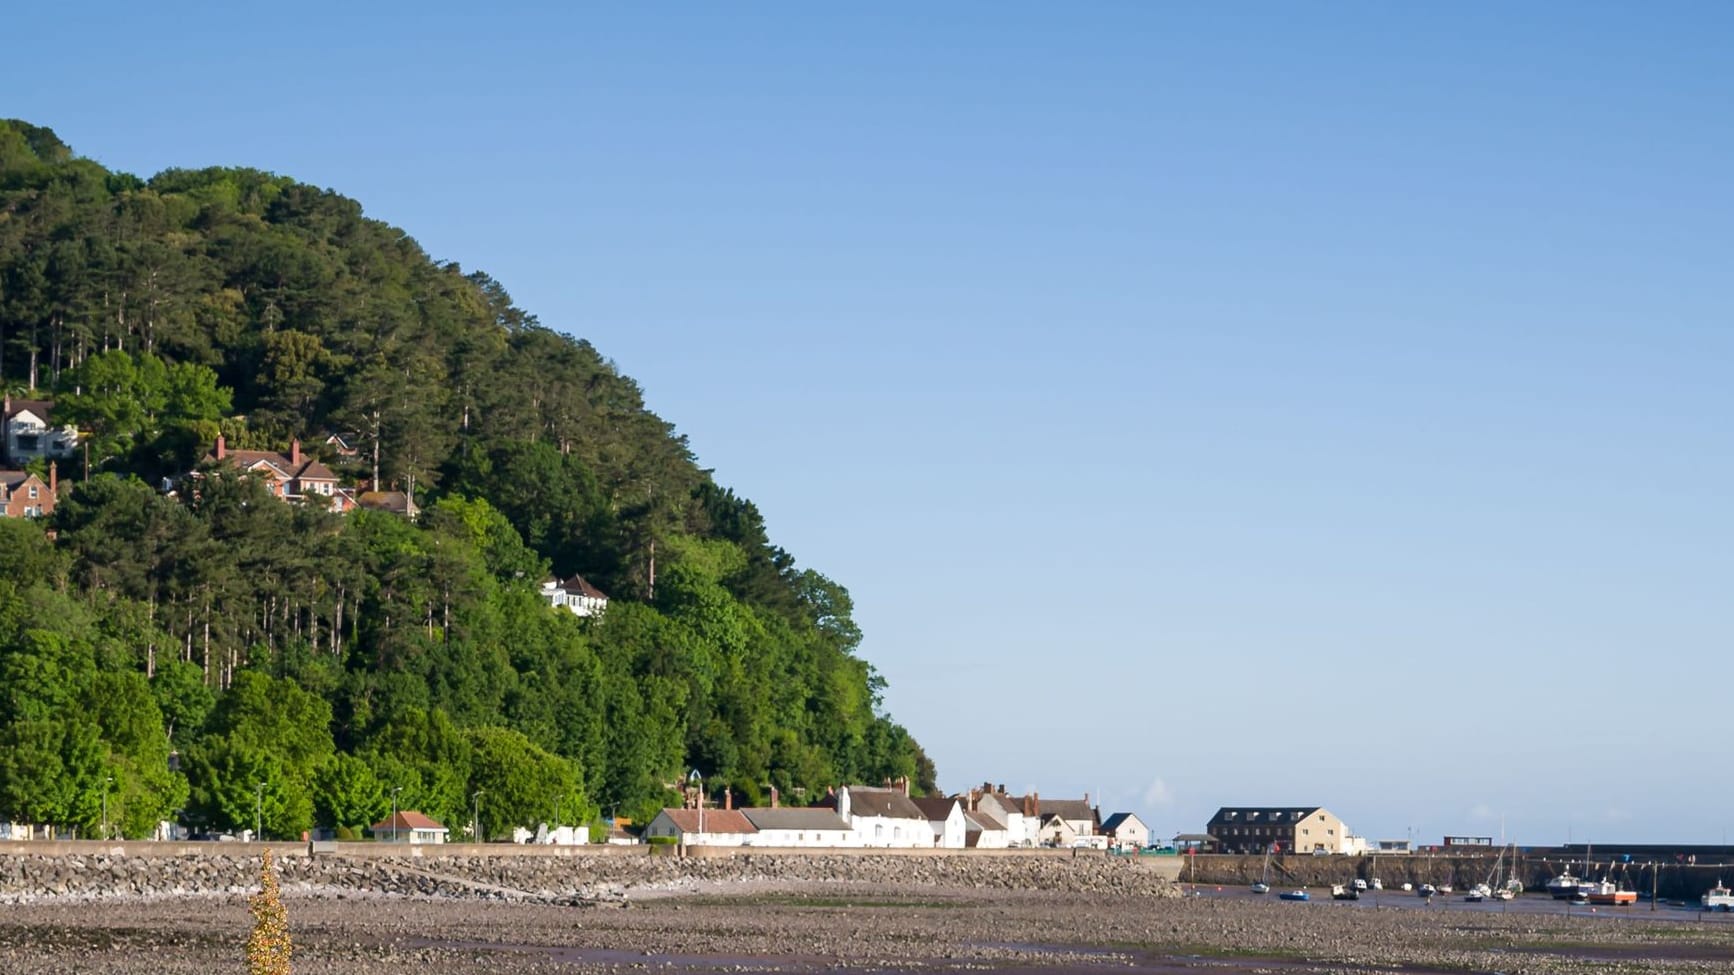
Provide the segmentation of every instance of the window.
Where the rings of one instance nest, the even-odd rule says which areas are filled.
[[[37,484],[30,484],[28,491],[28,498],[31,500],[36,500],[39,496],[39,489]]]

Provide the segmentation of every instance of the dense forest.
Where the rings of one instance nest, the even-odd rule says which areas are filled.
[[[931,791],[935,770],[912,737],[882,711],[882,680],[862,657],[847,591],[772,544],[756,506],[713,481],[672,426],[645,408],[640,389],[588,344],[543,326],[490,277],[429,258],[404,231],[364,217],[357,201],[255,169],[168,170],[146,180],[79,158],[47,128],[0,120],[0,382],[12,396],[54,400],[56,419],[81,431],[80,455],[60,464],[60,504],[49,520],[0,519],[0,819],[147,837],[160,819],[212,831],[251,828],[258,813],[268,836],[292,837],[317,824],[352,832],[400,805],[462,828],[476,798],[489,836],[544,821],[595,822],[604,815],[647,817],[691,770],[750,804],[776,786],[786,799],[817,798],[829,784],[905,775]],[[230,447],[285,451],[296,437],[348,480],[414,494],[421,517],[276,501],[257,480],[206,461],[220,433]],[[543,579],[576,572],[612,597],[600,619],[552,608],[537,592]],[[320,446],[335,432],[355,449],[340,455]]]

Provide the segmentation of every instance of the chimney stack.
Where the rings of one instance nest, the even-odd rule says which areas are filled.
[[[732,788],[725,788],[725,798],[724,809],[733,811],[732,796]]]
[[[220,461],[224,459],[226,455],[226,441],[224,435],[220,433],[216,439],[214,450],[215,458]]]
[[[57,461],[51,460],[49,467],[49,485],[48,483],[50,497],[57,499],[58,493],[58,480]]]
[[[907,775],[899,777],[899,782],[903,796],[908,797],[910,794],[910,781]]]
[[[301,445],[298,437],[292,439],[290,447],[290,463],[292,467],[299,468],[301,464]]]
[[[770,803],[772,809],[779,808],[779,791],[774,785],[770,787]]]

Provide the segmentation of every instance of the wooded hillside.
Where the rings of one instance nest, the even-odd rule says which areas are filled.
[[[46,128],[0,121],[0,383],[14,396],[55,401],[55,422],[75,423],[90,454],[60,465],[61,503],[49,522],[0,520],[0,819],[98,829],[102,810],[131,837],[176,814],[205,829],[250,828],[261,804],[267,835],[292,836],[315,824],[353,828],[385,817],[391,798],[461,829],[476,791],[489,834],[546,820],[588,821],[605,812],[646,816],[690,768],[754,803],[774,784],[787,799],[821,794],[827,784],[907,775],[931,790],[935,772],[915,741],[880,709],[881,680],[861,657],[848,592],[770,543],[759,511],[698,468],[683,436],[645,407],[640,389],[588,344],[543,326],[490,277],[430,258],[404,231],[364,217],[357,201],[253,169],[170,170],[145,180],[78,158]],[[408,492],[425,507],[420,519],[275,500],[258,481],[203,462],[220,433],[230,447],[286,451],[294,437],[349,481]],[[537,590],[547,575],[580,573],[612,599],[599,621],[549,607]],[[322,445],[333,432],[355,449],[347,456]]]

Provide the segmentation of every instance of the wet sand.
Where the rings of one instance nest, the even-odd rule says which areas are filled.
[[[1370,903],[1291,903],[1241,896],[1086,896],[861,884],[713,883],[698,893],[628,897],[608,905],[582,906],[289,892],[285,897],[300,973],[446,975],[450,973],[871,973],[1005,972],[1098,975],[1109,970],[1144,975],[1503,972],[1726,972],[1734,968],[1734,923],[1690,912],[1629,912],[1616,916],[1520,909],[1512,912],[1433,908],[1372,909]],[[12,975],[88,972],[165,975],[244,970],[242,947],[251,923],[241,895],[124,902],[19,904],[0,913],[0,971]]]

